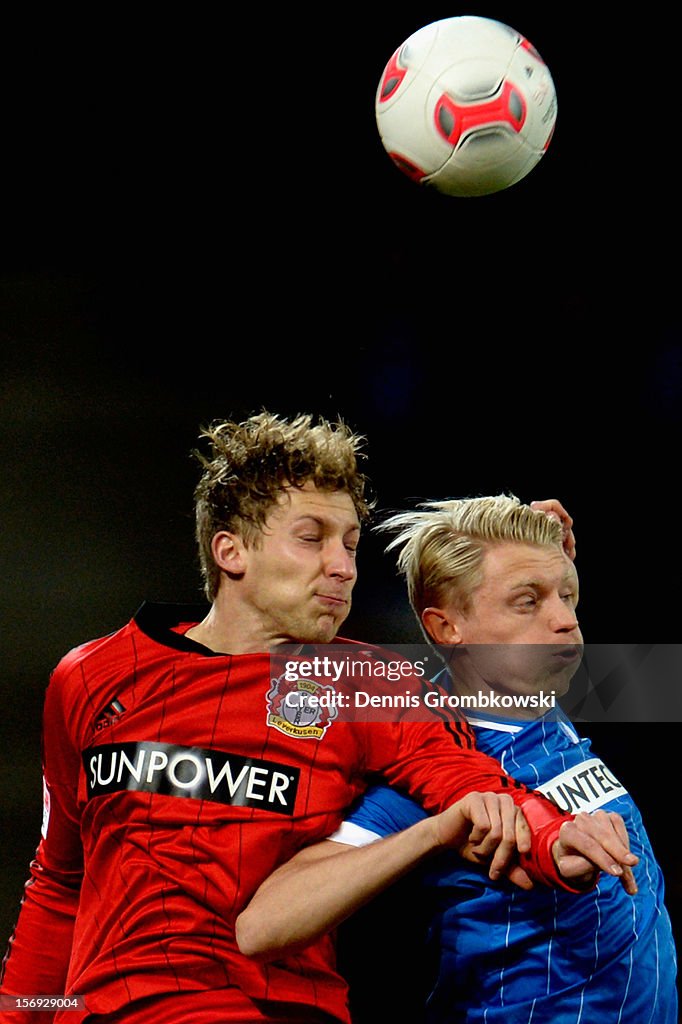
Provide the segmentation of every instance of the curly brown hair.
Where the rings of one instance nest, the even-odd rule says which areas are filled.
[[[217,593],[221,573],[213,559],[211,548],[212,539],[221,529],[238,533],[247,544],[257,545],[270,512],[286,486],[299,487],[309,481],[322,490],[348,492],[361,522],[367,521],[374,504],[365,494],[369,479],[358,469],[365,438],[352,432],[340,419],[334,422],[308,414],[299,414],[289,420],[264,410],[241,422],[216,421],[201,430],[200,438],[209,441],[209,454],[205,456],[197,450],[193,453],[204,470],[194,492],[197,542],[205,595],[213,602]]]

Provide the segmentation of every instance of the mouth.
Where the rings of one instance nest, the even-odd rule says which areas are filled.
[[[336,595],[331,595],[318,593],[315,596],[322,604],[328,607],[334,607],[336,608],[345,607],[348,603],[346,598]]]
[[[582,647],[578,645],[561,648],[552,656],[562,662],[570,663],[580,658],[582,654]]]

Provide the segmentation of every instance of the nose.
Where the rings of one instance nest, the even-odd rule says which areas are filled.
[[[352,580],[356,577],[356,561],[354,552],[351,552],[342,541],[331,541],[328,545],[326,551],[325,570],[327,575],[341,579],[345,581]]]
[[[549,624],[553,632],[563,634],[573,633],[578,631],[578,621],[575,609],[569,602],[557,595],[552,604],[550,612]]]

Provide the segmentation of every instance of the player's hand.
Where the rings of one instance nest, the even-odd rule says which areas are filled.
[[[450,847],[466,860],[481,865],[489,865],[489,877],[494,881],[504,876],[519,887],[525,889],[533,889],[533,883],[516,859],[517,852],[529,852],[531,845],[531,833],[524,816],[508,794],[472,792],[432,819],[439,845]]]
[[[614,812],[595,811],[589,814],[582,812],[576,815],[574,820],[563,824],[552,849],[556,866],[564,877],[578,886],[591,887],[596,879],[599,869],[619,877],[623,887],[629,895],[633,895],[639,890],[632,869],[640,859],[630,851],[628,833],[622,817]]]
[[[573,520],[558,499],[546,499],[548,500],[535,501],[529,502],[532,509],[543,511],[561,522],[563,530],[563,545],[565,553],[571,560],[575,560],[576,554],[576,543],[573,531]]]

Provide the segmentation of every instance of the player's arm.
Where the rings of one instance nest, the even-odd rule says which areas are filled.
[[[529,834],[522,816],[508,795],[472,792],[442,813],[424,819],[398,833],[358,847],[327,840],[304,849],[265,880],[236,922],[236,936],[241,952],[258,959],[269,960],[296,952],[338,925],[428,857],[446,848],[455,850],[468,860],[489,866],[490,878],[497,878],[506,868],[511,851],[528,849]],[[508,870],[510,878],[523,888],[531,888],[532,884],[525,873],[517,866]],[[314,899],[292,900],[290,894],[294,892],[314,893]]]
[[[466,721],[453,719],[440,723],[432,722],[372,723],[376,727],[367,734],[368,751],[367,768],[382,774],[388,783],[408,793],[430,813],[438,813],[472,791],[506,793],[523,812],[531,833],[530,849],[526,852],[519,851],[519,862],[533,882],[574,892],[581,892],[595,884],[600,870],[622,878],[628,892],[631,878],[629,871],[639,860],[630,850],[626,831],[617,827],[611,817],[597,827],[592,815],[582,827],[574,826],[574,816],[564,813],[539,792],[530,789],[506,773],[498,761],[476,748],[474,733]],[[564,870],[559,869],[556,842],[565,836],[569,840],[572,859]],[[570,823],[572,828],[560,834],[560,829]]]
[[[43,767],[46,790],[42,835],[30,872],[16,926],[10,940],[0,981],[0,991],[3,995],[32,996],[64,994],[73,938],[74,922],[78,906],[82,876],[82,855],[76,795],[80,759],[69,741],[57,688],[51,683],[46,696],[43,731]],[[52,1014],[45,1011],[12,1011],[12,1024],[49,1024]]]

